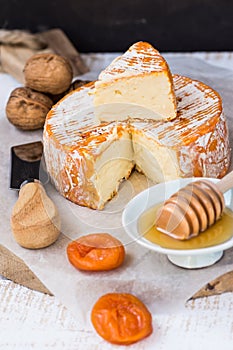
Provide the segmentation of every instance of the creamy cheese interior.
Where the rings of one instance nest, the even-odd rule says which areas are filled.
[[[150,74],[127,78],[117,79],[110,82],[100,81],[96,81],[95,86],[94,102],[95,110],[95,116],[101,121],[107,121],[122,120],[130,118],[150,119],[159,120],[175,118],[176,114],[171,86],[168,76],[165,72],[155,72]]]
[[[113,142],[110,145],[97,159],[95,165],[95,172],[93,176],[93,180],[98,193],[100,198],[100,208],[108,200],[112,198],[117,192],[120,184],[123,179],[127,179],[129,177],[134,166],[133,155],[133,149],[130,135],[127,133],[125,133],[124,137]]]
[[[178,161],[176,152],[168,148],[162,147],[151,139],[137,133],[133,133],[132,142],[133,140],[134,157],[134,161],[136,165],[136,169],[141,172],[145,175],[151,180],[157,183],[163,182],[175,179],[181,176],[179,169]]]
[[[127,179],[130,175],[135,164],[137,169],[148,177],[151,181],[158,183],[174,179],[180,176],[176,152],[161,146],[155,144],[154,140],[152,140],[136,133],[132,133],[132,135],[125,133],[125,136],[111,143],[108,148],[103,151],[95,162],[95,171],[92,180],[98,193],[100,200],[100,207],[110,199],[117,193],[120,184],[123,179]]]

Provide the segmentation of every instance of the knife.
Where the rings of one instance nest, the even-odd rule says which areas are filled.
[[[13,208],[11,218],[11,227],[13,235],[18,244],[25,248],[34,249],[44,248],[55,242],[59,235],[61,223],[59,214],[55,205],[45,192],[44,185],[48,183],[49,179],[43,159],[43,145],[41,141],[37,141],[31,143],[19,145],[11,147],[11,166],[10,189],[14,189],[19,190],[19,196]]]

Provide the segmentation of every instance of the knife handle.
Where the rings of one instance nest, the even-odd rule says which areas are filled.
[[[48,196],[44,188],[39,180],[29,179],[21,185],[18,199],[13,208],[11,218],[11,227],[14,237],[18,244],[25,248],[36,249],[47,247],[56,241],[60,233],[61,223],[60,217],[57,208],[53,202]]]

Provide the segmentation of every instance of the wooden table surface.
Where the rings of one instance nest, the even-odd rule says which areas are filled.
[[[62,305],[56,297],[50,296],[24,287],[7,280],[0,278],[0,349],[17,350],[69,349],[88,350],[120,349],[119,347],[110,345],[98,337],[94,331],[78,330],[74,319],[66,308]],[[191,318],[181,314],[157,314],[156,319],[156,327],[157,341],[154,347],[157,350],[169,350],[177,349],[181,350],[192,349],[204,350],[209,349],[216,350],[220,348],[227,350],[233,350],[233,293],[225,293],[221,295],[198,299],[188,303],[187,307],[192,309],[193,313]],[[194,53],[185,53],[181,55],[200,58],[211,64],[233,70],[233,52],[211,52],[207,53],[201,52]],[[146,348],[146,341],[142,341],[129,348],[141,350]],[[173,57],[180,54],[167,53],[165,57]],[[0,91],[5,87],[1,86]]]

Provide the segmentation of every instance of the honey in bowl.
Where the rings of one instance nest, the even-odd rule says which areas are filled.
[[[149,209],[142,214],[139,219],[138,224],[138,228],[141,236],[153,243],[154,243],[164,248],[173,249],[181,249],[183,250],[204,248],[220,244],[230,239],[233,235],[233,211],[228,208],[225,208],[222,217],[213,225],[197,236],[191,238],[187,240],[179,240],[172,237],[157,230],[155,226],[155,220],[157,212],[162,204],[159,204]]]

